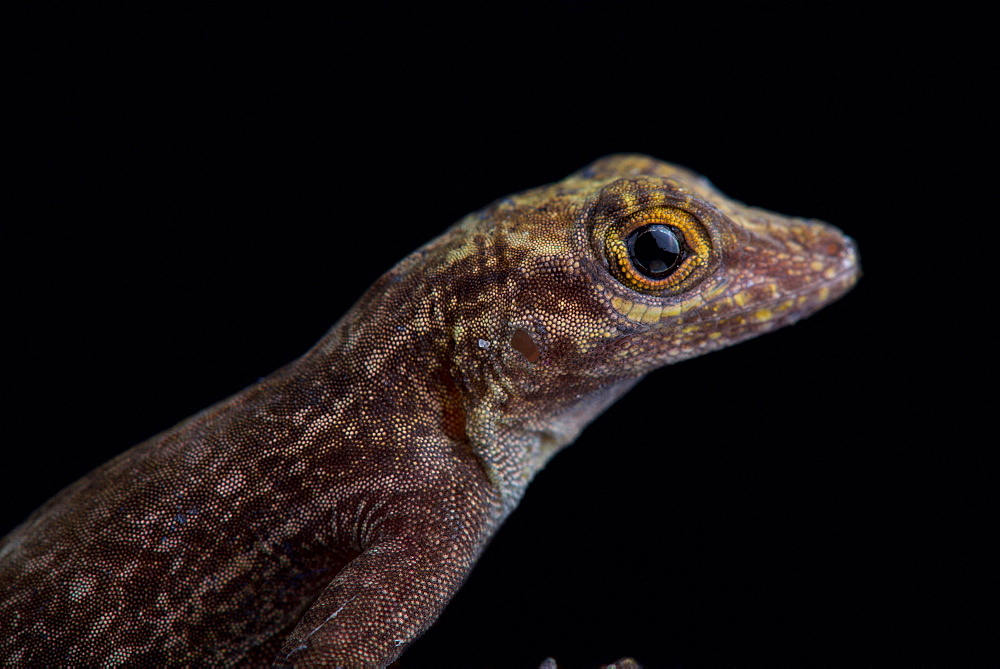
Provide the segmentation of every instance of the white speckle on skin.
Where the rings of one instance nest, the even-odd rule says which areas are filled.
[[[71,601],[81,601],[94,590],[95,580],[92,576],[84,575],[73,580],[69,586],[68,596]]]
[[[480,348],[484,349],[488,349],[491,345],[489,341],[487,340],[482,339],[478,339],[478,344]]]
[[[237,491],[242,488],[245,482],[245,478],[242,472],[236,471],[216,486],[216,492],[223,497],[227,496]]]

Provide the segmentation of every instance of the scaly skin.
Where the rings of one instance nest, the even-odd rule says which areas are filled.
[[[225,664],[244,663],[386,665],[432,624],[534,475],[593,419],[652,369],[730,345],[803,318],[848,291],[859,274],[852,242],[829,225],[749,208],[725,198],[696,174],[644,156],[620,155],[600,160],[561,182],[505,198],[466,218],[387,272],[310,352],[262,381],[120,455],[61,492],[0,543],[0,656],[7,664]],[[671,225],[682,240],[686,258],[667,278],[650,280],[635,266],[623,241],[633,229],[651,224]]]

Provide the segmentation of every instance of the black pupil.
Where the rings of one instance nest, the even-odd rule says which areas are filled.
[[[648,225],[634,231],[627,237],[626,242],[631,261],[644,275],[650,278],[661,278],[669,274],[679,263],[681,259],[681,247],[678,233],[668,226],[664,225]]]

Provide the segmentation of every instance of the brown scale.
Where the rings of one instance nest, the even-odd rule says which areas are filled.
[[[642,155],[605,157],[561,182],[506,198],[464,219],[385,274],[309,353],[271,376],[113,459],[57,495],[0,543],[0,658],[6,664],[223,664],[247,663],[387,665],[433,623],[535,473],[605,408],[656,367],[715,350],[801,319],[848,291],[860,273],[853,243],[832,226],[743,206],[727,199],[692,172]],[[631,252],[628,234],[643,236]]]

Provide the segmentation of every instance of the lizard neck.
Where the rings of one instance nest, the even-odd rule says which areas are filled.
[[[465,306],[442,293],[440,283],[451,280],[437,263],[428,260],[425,246],[385,274],[309,353],[292,366],[288,372],[317,380],[335,375],[338,385],[352,388],[352,410],[368,414],[363,422],[378,422],[391,434],[394,423],[435,433],[476,458],[509,512],[516,504],[528,483],[556,452],[576,439],[583,427],[636,383],[639,377],[612,380],[581,377],[573,379],[565,393],[537,392],[538,370],[510,345],[512,326],[508,319],[492,318],[489,326],[478,327],[461,308]],[[491,287],[483,288],[494,304],[510,300],[505,282],[497,279]],[[407,436],[387,434],[388,441],[403,439]]]
[[[604,385],[572,402],[567,402],[551,407],[550,413],[533,415],[516,410],[515,406],[523,403],[495,397],[482,398],[479,404],[472,409],[469,423],[470,445],[503,495],[506,511],[511,511],[532,479],[556,453],[575,441],[583,429],[587,425],[636,384],[641,376]]]

